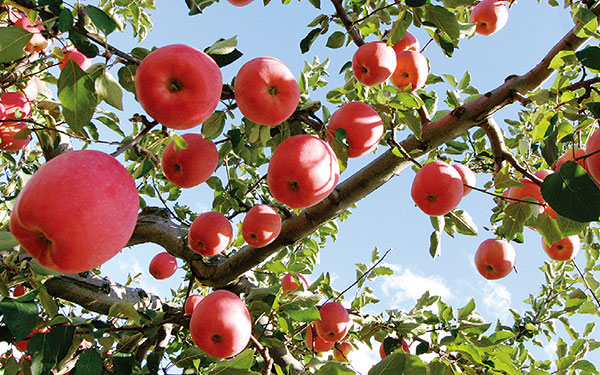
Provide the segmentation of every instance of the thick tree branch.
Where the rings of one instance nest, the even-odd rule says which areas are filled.
[[[351,37],[356,45],[360,47],[365,43],[360,34],[359,30],[357,29],[345,10],[342,3],[342,0],[331,0],[336,10],[337,15],[341,21],[348,33]]]

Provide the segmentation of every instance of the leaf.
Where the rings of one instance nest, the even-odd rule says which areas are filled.
[[[354,375],[357,373],[346,364],[333,362],[329,362],[324,365],[316,372],[315,371],[315,375]]]
[[[398,17],[398,18],[394,23],[391,31],[388,37],[388,42],[391,46],[397,43],[406,35],[406,32],[413,20],[413,15],[409,12],[405,12],[402,17]]]
[[[87,15],[98,29],[99,29],[106,35],[110,34],[117,28],[117,24],[113,18],[100,9],[94,6],[88,5],[86,8],[86,13]]]
[[[219,136],[222,132],[224,128],[225,122],[225,113],[222,111],[215,111],[202,125],[202,130],[201,132],[204,138],[208,140],[211,140]]]
[[[343,46],[345,41],[345,33],[338,31],[337,31],[330,35],[330,36],[327,41],[326,46],[333,49],[339,48]]]
[[[249,370],[254,363],[254,350],[250,349],[247,349],[230,359],[220,362],[216,364],[215,369],[234,369]],[[220,373],[218,370],[216,373]]]
[[[423,6],[427,4],[430,4],[430,0],[406,0],[406,5],[410,7],[419,7]]]
[[[73,16],[70,10],[64,8],[59,12],[59,17],[58,28],[60,32],[64,32],[68,31],[72,28],[73,24],[74,21]]]
[[[369,370],[368,375],[396,375],[400,374],[407,375],[427,375],[427,368],[425,363],[416,356],[414,356],[400,352],[394,352]]]
[[[19,245],[19,243],[10,232],[6,232],[0,231],[0,251],[4,251],[12,249],[14,247]]]
[[[174,150],[177,151],[183,150],[187,149],[188,145],[188,144],[185,139],[181,136],[177,134],[173,134]]]
[[[94,82],[91,77],[82,70],[73,60],[69,60],[61,72],[58,81],[58,95],[63,107],[63,115],[68,125],[77,133],[85,135],[83,129],[90,121],[94,113],[97,104],[97,100]]]
[[[132,93],[136,94],[135,83],[135,77],[137,69],[137,65],[127,65],[120,68],[118,72],[118,77],[120,85],[126,90]]]
[[[75,375],[98,375],[102,374],[102,359],[100,355],[96,349],[91,348],[89,349],[85,349],[80,355],[75,367]]]
[[[108,317],[118,317],[122,318],[125,317],[133,320],[136,324],[140,324],[141,316],[138,311],[134,308],[133,303],[124,301],[116,304],[112,306],[109,310]]]
[[[464,235],[468,235],[475,236],[478,234],[478,229],[476,224],[470,215],[466,211],[462,210],[453,210],[450,214],[458,232]]]
[[[112,357],[112,363],[114,367],[115,373],[118,375],[129,375],[133,373],[132,369],[136,362],[136,361],[132,354],[119,353],[115,353]]]
[[[437,26],[439,30],[446,34],[450,39],[450,41],[455,45],[460,36],[460,28],[455,14],[444,7],[432,5],[426,6],[425,19],[430,22]]]
[[[522,232],[526,221],[538,212],[538,205],[521,202],[510,203],[505,209],[502,228],[505,237],[510,240],[514,239],[518,233]],[[530,198],[525,198],[525,200],[530,200],[534,203],[534,200]]]
[[[435,231],[431,234],[430,239],[430,247],[429,252],[432,258],[434,259],[441,255],[441,240],[442,232],[440,231]]]
[[[591,112],[595,119],[600,119],[600,102],[589,102],[585,104],[590,112]]]
[[[300,42],[300,48],[302,53],[307,53],[310,48],[310,47],[316,39],[323,29],[319,27],[314,29],[310,31],[306,37]]]
[[[536,226],[539,233],[543,236],[543,240],[550,246],[555,242],[559,241],[565,237],[561,232],[559,227],[556,221],[546,213],[541,213],[538,217]]]
[[[111,73],[105,70],[95,81],[95,90],[99,98],[115,108],[123,111],[122,99],[123,95],[123,89],[121,86],[112,75]]]
[[[589,222],[598,220],[600,216],[600,189],[591,177],[587,174],[583,168],[573,161],[566,161],[558,171],[546,177],[541,186],[542,196],[557,213],[570,219],[580,222]]]
[[[596,46],[589,46],[579,51],[575,52],[577,59],[585,66],[592,69],[600,70],[600,47]]]
[[[0,28],[0,63],[8,63],[16,60],[24,56],[25,53],[24,49],[32,37],[32,34],[20,27],[14,26]]]
[[[458,311],[458,320],[462,320],[468,317],[474,310],[476,306],[475,303],[474,299],[472,298],[467,305],[462,308],[461,307]]]
[[[0,312],[4,317],[4,321],[10,331],[17,341],[21,341],[31,334],[38,322],[38,308],[36,304],[32,302],[21,302],[8,299],[0,301]]]
[[[290,310],[285,310],[286,315],[295,321],[300,322],[309,322],[322,319],[321,318],[318,308],[314,307],[311,307],[306,309]]]
[[[335,130],[334,134],[332,134],[330,143],[332,148],[338,159],[340,171],[341,173],[345,170],[347,166],[348,156],[347,135],[346,131],[342,127]]]
[[[224,39],[222,38],[217,41],[211,46],[203,51],[210,55],[226,55],[232,52],[236,49],[237,45],[237,35],[229,39]]]
[[[69,38],[78,51],[90,58],[96,57],[99,53],[99,50],[97,46],[89,41],[89,39],[80,34],[76,32],[71,31],[69,34]]]
[[[563,237],[567,237],[573,235],[581,233],[588,225],[587,223],[578,222],[567,218],[561,215],[557,215],[557,223],[559,227]]]
[[[31,365],[31,369],[32,375],[36,375],[49,374],[52,368],[54,368],[58,362],[58,347],[53,344],[50,339],[48,334],[38,333],[32,337],[29,341],[27,348],[28,353],[32,356]]]
[[[417,116],[411,111],[404,111],[398,113],[401,117],[401,121],[405,122],[413,133],[417,139],[420,139],[422,134],[422,125],[421,121],[418,116]]]

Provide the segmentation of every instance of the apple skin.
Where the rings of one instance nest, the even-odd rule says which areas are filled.
[[[476,23],[476,32],[483,35],[492,35],[501,29],[506,25],[509,16],[507,7],[505,5],[501,0],[483,0],[472,9],[469,22],[472,23]]]
[[[27,288],[26,287],[22,285],[19,285],[15,287],[12,294],[13,294],[13,297],[18,297],[22,296],[27,292]]]
[[[574,259],[579,251],[581,246],[580,239],[578,235],[573,235],[564,238],[552,244],[550,247],[542,237],[542,246],[544,250],[551,259],[558,261],[562,261]]]
[[[268,205],[264,204],[260,204],[253,207],[247,212],[242,224],[242,235],[246,242],[251,246],[258,248],[263,247],[273,242],[277,237],[281,231],[282,223],[281,217],[277,211]]]
[[[324,340],[317,335],[314,334],[315,330],[314,324],[310,324],[307,329],[306,334],[306,342],[308,349],[313,351],[317,353],[325,352],[334,348],[335,342],[329,342]]]
[[[192,314],[189,326],[191,335],[194,342],[202,351],[216,358],[227,358],[236,355],[246,347],[250,339],[252,328],[251,318],[245,303],[234,293],[224,290],[218,290],[211,293],[198,302]]]
[[[428,77],[429,69],[427,59],[419,52],[409,50],[396,53],[397,64],[394,72],[391,77],[391,82],[397,87],[402,90],[414,92],[424,87]],[[408,89],[408,85],[412,85],[412,89]]]
[[[258,57],[244,64],[236,76],[234,84],[234,91],[235,99],[240,110],[247,119],[261,125],[272,126],[280,124],[289,118],[298,106],[300,95],[298,84],[289,68],[281,61],[273,57]]]
[[[215,171],[219,161],[218,150],[213,142],[205,139],[200,133],[189,133],[181,136],[188,144],[188,148],[175,151],[175,142],[171,141],[164,150],[161,159],[161,164],[163,172],[169,181],[182,188],[190,188],[205,182]]]
[[[25,51],[29,53],[40,52],[46,49],[49,43],[47,39],[40,33],[44,29],[43,26],[34,26],[28,17],[24,16],[14,21],[14,25],[20,27],[24,29],[32,34],[31,38],[25,48]]]
[[[489,280],[494,280],[502,278],[508,275],[514,267],[516,259],[516,253],[512,245],[505,240],[501,239],[487,239],[480,244],[475,254],[475,264],[480,274],[485,278]]]
[[[464,190],[462,178],[458,171],[449,164],[442,161],[433,161],[423,166],[417,173],[413,181],[411,192],[412,199],[420,209],[425,213],[431,216],[441,216],[447,214],[459,204],[463,196]]]
[[[282,294],[286,294],[297,289],[299,286],[291,273],[287,273],[281,280],[282,290]],[[300,281],[304,290],[308,290],[308,283],[304,276],[301,274],[296,273],[296,275]]]
[[[581,157],[586,155],[586,149],[582,147],[577,148],[573,148],[564,153],[556,162],[555,170],[558,171],[561,166],[567,161],[575,161],[576,158]],[[587,168],[586,158],[581,158],[583,159],[576,160],[577,163],[589,173],[588,166]]]
[[[476,186],[476,177],[473,171],[468,167],[464,165],[460,164],[453,164],[452,167],[454,167],[460,175],[463,182],[463,197],[472,191],[473,189],[464,185],[472,186]]]
[[[240,7],[250,4],[253,0],[228,0],[231,4],[235,6]]]
[[[406,353],[410,353],[410,349],[408,344],[405,340],[391,337],[393,338],[391,339],[397,340],[401,340],[401,341],[394,351],[400,349],[400,348]],[[386,355],[385,350],[384,343],[382,342],[379,350],[380,356],[382,360],[386,358],[387,354]]]
[[[585,159],[588,170],[588,172],[596,182],[598,184],[600,181],[600,152],[598,152],[589,157]],[[600,150],[600,131],[597,131],[592,134],[588,140],[585,148],[586,154],[591,154]]]
[[[71,60],[77,64],[83,71],[85,71],[90,68],[92,64],[92,60],[79,51],[73,46],[69,46],[63,49],[64,56],[59,61],[59,67],[62,71],[66,65],[69,60]]]
[[[32,108],[30,103],[27,97],[17,92],[6,92],[0,96],[0,103],[4,106],[6,119],[16,119],[16,120],[29,118],[32,112]]]
[[[345,341],[337,345],[333,350],[333,356],[336,361],[341,362],[349,362],[349,357],[350,353],[354,351],[354,347],[350,342],[346,341]]]
[[[25,139],[19,140],[14,138],[23,128],[27,127],[27,124],[23,122],[5,122],[0,125],[0,150],[5,151],[17,151],[25,148],[31,139],[31,135],[28,135]]]
[[[185,302],[184,307],[185,316],[186,315],[192,315],[193,312],[198,303],[204,298],[204,296],[199,294],[191,294],[193,295],[189,295]]]
[[[268,169],[267,181],[270,192],[275,199],[293,208],[303,208],[311,206],[326,198],[333,190],[338,182],[340,173],[337,157],[329,145],[320,139],[311,135],[303,134],[287,138],[277,146],[271,158]]]
[[[413,34],[408,31],[407,30],[405,36],[399,42],[395,43],[392,47],[396,53],[403,51],[410,50],[414,51],[419,52],[420,48],[420,44],[417,38]]]
[[[10,220],[10,231],[26,251],[44,267],[63,273],[77,273],[89,270],[100,265],[110,259],[126,245],[134,231],[138,219],[139,197],[134,180],[129,172],[113,157],[103,152],[92,150],[81,150],[64,153],[52,159],[38,169],[18,195]]]
[[[204,256],[213,256],[222,252],[230,245],[233,240],[233,229],[231,224],[227,218],[219,212],[211,211],[199,215],[193,222],[189,229],[188,240],[189,246],[196,252]]]
[[[348,157],[354,158],[366,155],[375,149],[379,143],[384,133],[384,127],[382,119],[379,115],[373,108],[366,104],[361,102],[351,102],[344,105],[334,112],[329,121],[327,135],[329,143],[331,144],[335,130],[341,128],[345,130],[347,135],[348,149]]]
[[[162,280],[170,277],[176,272],[177,268],[177,259],[167,252],[162,252],[153,257],[149,265],[149,271],[152,276],[156,279]]]
[[[315,321],[314,324],[317,335],[327,342],[335,342],[343,339],[346,335],[350,327],[350,320],[349,315],[345,307],[341,303],[335,302],[327,302],[319,309],[321,320]]]
[[[5,119],[7,114],[5,106],[0,102],[0,120],[4,120]]]
[[[530,179],[526,177],[517,180],[526,186],[520,187],[512,187],[507,190],[504,195],[510,198],[521,200],[525,198],[532,198],[541,203],[546,203],[541,192],[541,187]],[[545,212],[555,219],[557,218],[555,211],[549,206],[544,207],[540,205],[538,209],[540,214],[541,213]],[[553,173],[551,170],[540,170],[533,174],[543,180],[549,175]],[[514,200],[508,200],[508,203],[515,202]]]
[[[396,54],[393,48],[389,46],[383,41],[377,41],[364,44],[358,48],[353,56],[352,65],[354,75],[359,82],[367,86],[373,86],[385,82],[392,74],[396,67]]]
[[[189,129],[205,121],[211,116],[219,102],[222,90],[222,77],[220,69],[214,60],[207,54],[193,47],[181,44],[174,44],[162,47],[152,52],[143,59],[136,72],[135,84],[137,99],[148,114],[157,121],[168,128],[179,129]]]

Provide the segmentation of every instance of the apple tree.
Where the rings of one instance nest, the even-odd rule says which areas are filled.
[[[290,72],[284,62],[268,57],[248,60],[236,77],[221,77],[220,69],[243,57],[244,46],[217,33],[213,45],[124,49],[113,42],[116,33],[131,29],[140,43],[152,30],[153,0],[100,0],[96,2],[49,0],[0,0],[0,160],[2,164],[0,211],[0,311],[1,371],[5,374],[121,374],[154,373],[243,374],[356,374],[348,358],[353,347],[366,346],[381,351],[381,359],[367,374],[598,374],[592,358],[600,343],[593,335],[600,309],[599,257],[600,179],[600,94],[599,1],[564,0],[561,5],[573,19],[573,27],[525,74],[494,78],[497,86],[483,93],[471,84],[469,75],[453,77],[428,64],[427,51],[438,49],[451,58],[459,46],[502,30],[515,1],[485,0],[430,0],[301,2],[321,13],[297,39],[303,53],[325,38],[328,47],[357,51],[342,69],[343,84],[325,89],[329,74],[325,63],[306,63],[302,72]],[[411,168],[417,171],[411,195],[423,215],[430,215],[433,229],[429,248],[417,249],[438,257],[442,233],[471,236],[487,232],[474,261],[485,278],[505,277],[514,267],[513,243],[523,243],[525,231],[537,230],[550,258],[540,266],[546,281],[529,295],[527,311],[512,314],[511,322],[493,324],[482,319],[473,300],[464,306],[451,306],[439,296],[424,293],[409,311],[392,310],[376,313],[378,298],[369,284],[394,272],[383,263],[387,254],[373,250],[370,264],[358,264],[352,285],[335,285],[329,274],[313,274],[320,252],[333,242],[356,203],[395,177],[413,179]],[[150,242],[165,250],[152,261],[151,272],[156,278],[168,278],[180,262],[187,274],[170,298],[109,279],[100,265],[118,252]],[[470,191],[495,203],[488,223],[477,223],[456,204]],[[204,183],[213,192],[212,211],[199,213],[180,199],[184,190]],[[191,17],[202,17],[207,7],[243,6],[249,2],[184,0]],[[350,159],[377,152],[377,157],[353,174],[344,173]],[[539,358],[543,339],[557,341],[555,362]],[[499,123],[495,112],[510,105],[518,114]],[[145,110],[139,113],[123,105],[125,97],[137,99]],[[431,40],[418,42],[410,30],[424,29]],[[345,292],[358,286],[354,298]],[[579,265],[573,258],[581,247]],[[461,160],[453,169],[447,162]],[[448,91],[433,90],[434,83]]]

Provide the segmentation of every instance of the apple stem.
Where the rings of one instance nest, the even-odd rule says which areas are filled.
[[[273,86],[270,86],[269,85],[268,90],[269,95],[274,96],[276,96],[278,92],[278,91],[277,87]]]
[[[216,334],[212,336],[212,340],[217,343],[222,341],[222,339],[221,335]]]
[[[172,79],[169,83],[168,87],[169,91],[174,92],[174,93],[179,91],[181,90],[183,86],[182,82],[176,79]]]

